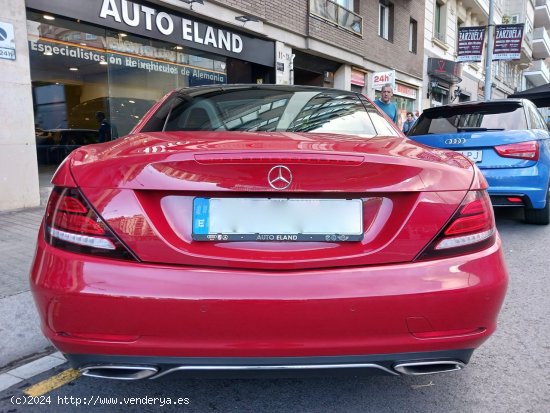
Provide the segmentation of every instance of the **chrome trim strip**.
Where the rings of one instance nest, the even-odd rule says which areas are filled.
[[[192,365],[180,366],[169,369],[158,374],[150,379],[156,379],[165,375],[178,371],[224,371],[247,371],[288,370],[303,370],[326,369],[359,368],[374,368],[382,370],[387,373],[394,375],[398,375],[396,372],[377,364],[367,363],[352,363],[348,364],[325,364],[291,365],[210,365]]]

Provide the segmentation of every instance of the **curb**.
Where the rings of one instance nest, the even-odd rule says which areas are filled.
[[[0,391],[3,391],[25,380],[47,371],[67,362],[63,355],[59,351],[54,353],[40,358],[19,366],[0,374]]]

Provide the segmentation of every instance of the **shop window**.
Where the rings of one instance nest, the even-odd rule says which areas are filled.
[[[378,32],[379,36],[389,41],[393,41],[393,21],[394,9],[393,4],[385,0],[380,0],[379,7],[379,30]]]
[[[431,95],[431,102],[432,106],[439,106],[444,105],[450,103],[448,90],[443,88],[435,87],[436,88],[432,88]]]
[[[55,24],[43,22],[41,13],[27,12],[27,21],[37,149],[39,163],[55,164],[60,162],[73,150],[80,146],[98,142],[100,123],[96,114],[102,111],[109,126],[111,140],[128,134],[155,102],[171,90],[187,86],[229,83],[226,68],[227,58],[195,50],[187,50],[184,54],[176,45],[161,41],[129,34],[123,37],[117,32],[68,19],[56,18]]]
[[[366,75],[363,71],[352,69],[351,74],[351,91],[358,93],[363,93],[366,83]]]

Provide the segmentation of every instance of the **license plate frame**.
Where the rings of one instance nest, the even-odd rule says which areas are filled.
[[[283,242],[355,242],[363,240],[363,199],[275,198],[216,198],[196,197],[193,201],[192,224],[192,239],[196,241],[260,241]]]
[[[483,155],[483,151],[481,150],[459,150],[461,151],[457,151],[475,163],[479,163],[482,162]]]

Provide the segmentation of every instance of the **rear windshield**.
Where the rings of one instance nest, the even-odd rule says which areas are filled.
[[[482,130],[512,130],[527,129],[527,122],[523,107],[518,103],[505,103],[507,104],[477,105],[473,105],[457,106],[426,110],[421,116],[408,135],[410,136],[430,134],[452,133]]]
[[[230,131],[299,132],[332,133],[363,136],[390,135],[398,136],[396,132],[367,99],[353,93],[308,89],[246,88],[242,89],[224,89],[191,95],[184,90],[180,93],[176,93],[161,106],[141,131],[147,132],[156,131]]]

